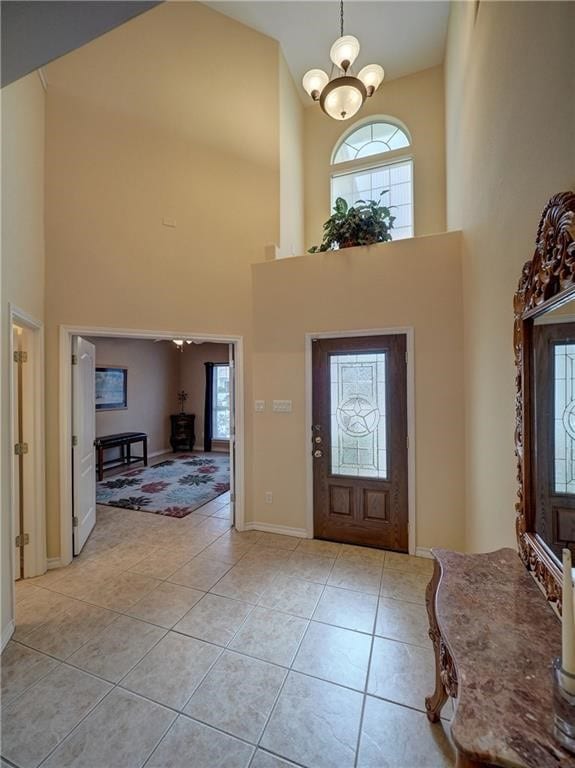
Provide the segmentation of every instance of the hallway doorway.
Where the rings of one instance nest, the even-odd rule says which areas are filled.
[[[61,565],[68,564],[86,542],[95,521],[91,515],[81,515],[86,524],[80,533],[81,519],[76,510],[80,500],[82,510],[99,509],[95,504],[115,507],[120,515],[127,509],[184,519],[189,514],[212,513],[212,508],[201,509],[201,504],[216,506],[215,498],[229,489],[228,511],[239,530],[243,523],[243,361],[242,338],[111,329],[61,327],[61,397],[63,418],[61,424],[61,478],[62,482]],[[126,401],[130,378],[134,381],[135,365],[121,368],[119,359],[98,360],[97,350],[94,357],[92,390],[100,371],[124,376],[124,384],[116,391],[110,378],[110,389],[100,391],[96,388],[95,403],[82,415],[74,404],[83,399],[72,350],[82,339],[97,348],[103,342],[109,358],[111,341],[123,348],[138,345],[147,349],[173,351],[172,357],[183,359],[188,351],[220,347],[225,350],[227,379],[225,383],[229,391],[229,450],[223,452],[223,432],[214,435],[209,455],[200,455],[203,439],[198,439],[194,448],[195,432],[199,421],[202,432],[210,419],[204,412],[198,420],[198,406],[189,387],[173,386],[171,371],[164,389],[168,394],[168,399],[160,416],[159,421],[167,425],[168,431],[159,437],[151,428],[151,459],[156,455],[158,460],[148,463],[148,430],[125,422],[137,405],[137,395],[151,388],[152,369],[138,372],[142,381]],[[78,474],[82,476],[82,456],[76,456],[79,446],[88,445],[83,435],[84,427],[93,434],[95,421],[100,425],[91,439],[91,460],[85,463],[93,468],[96,454],[98,467],[98,481],[89,483],[89,498],[78,498]],[[94,445],[105,431],[105,437],[116,439],[104,461]],[[224,418],[225,399],[221,390],[214,398],[214,410],[217,404],[221,427]],[[120,466],[120,474],[105,478],[101,464],[111,465],[115,460]],[[119,460],[125,453],[119,441],[144,440],[126,448],[129,462]],[[154,400],[138,412],[140,421],[159,404]],[[102,413],[101,402],[120,400],[118,407]],[[207,387],[202,364],[202,398]]]

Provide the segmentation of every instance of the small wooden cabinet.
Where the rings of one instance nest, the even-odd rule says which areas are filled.
[[[193,450],[195,441],[195,414],[178,413],[170,416],[171,424],[171,430],[170,443],[173,451],[189,451]]]

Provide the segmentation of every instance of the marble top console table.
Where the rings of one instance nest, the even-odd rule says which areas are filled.
[[[552,660],[560,654],[561,624],[514,550],[504,549],[489,554],[467,555],[434,548],[435,571],[427,590],[426,599],[436,659],[436,688],[434,694],[426,699],[427,717],[435,723],[448,696],[454,697],[455,711],[450,730],[456,747],[458,768],[474,768],[487,765],[509,768],[575,768],[575,758],[558,745],[552,734]]]

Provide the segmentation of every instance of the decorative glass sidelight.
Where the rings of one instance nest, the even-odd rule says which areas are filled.
[[[554,484],[556,493],[562,493],[575,494],[575,344],[556,344],[554,348],[555,381],[554,416],[554,467],[555,473]]]
[[[376,353],[339,354],[330,356],[330,407],[331,429],[331,472],[335,475],[388,479],[386,425],[386,353]]]

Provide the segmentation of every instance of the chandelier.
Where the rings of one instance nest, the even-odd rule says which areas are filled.
[[[193,344],[197,345],[205,343],[199,340],[193,340],[187,339],[175,338],[171,340],[175,344],[179,351],[183,351],[184,345],[189,345]]]
[[[371,97],[384,79],[384,69],[379,64],[370,64],[362,68],[355,77],[351,68],[360,51],[359,41],[353,35],[344,35],[344,23],[343,0],[340,0],[340,36],[333,44],[330,51],[330,57],[333,64],[329,77],[322,69],[311,69],[304,76],[302,82],[304,88],[314,101],[318,101],[322,110],[329,116],[337,120],[347,120],[358,112],[367,97]],[[334,76],[334,67],[337,68]]]

